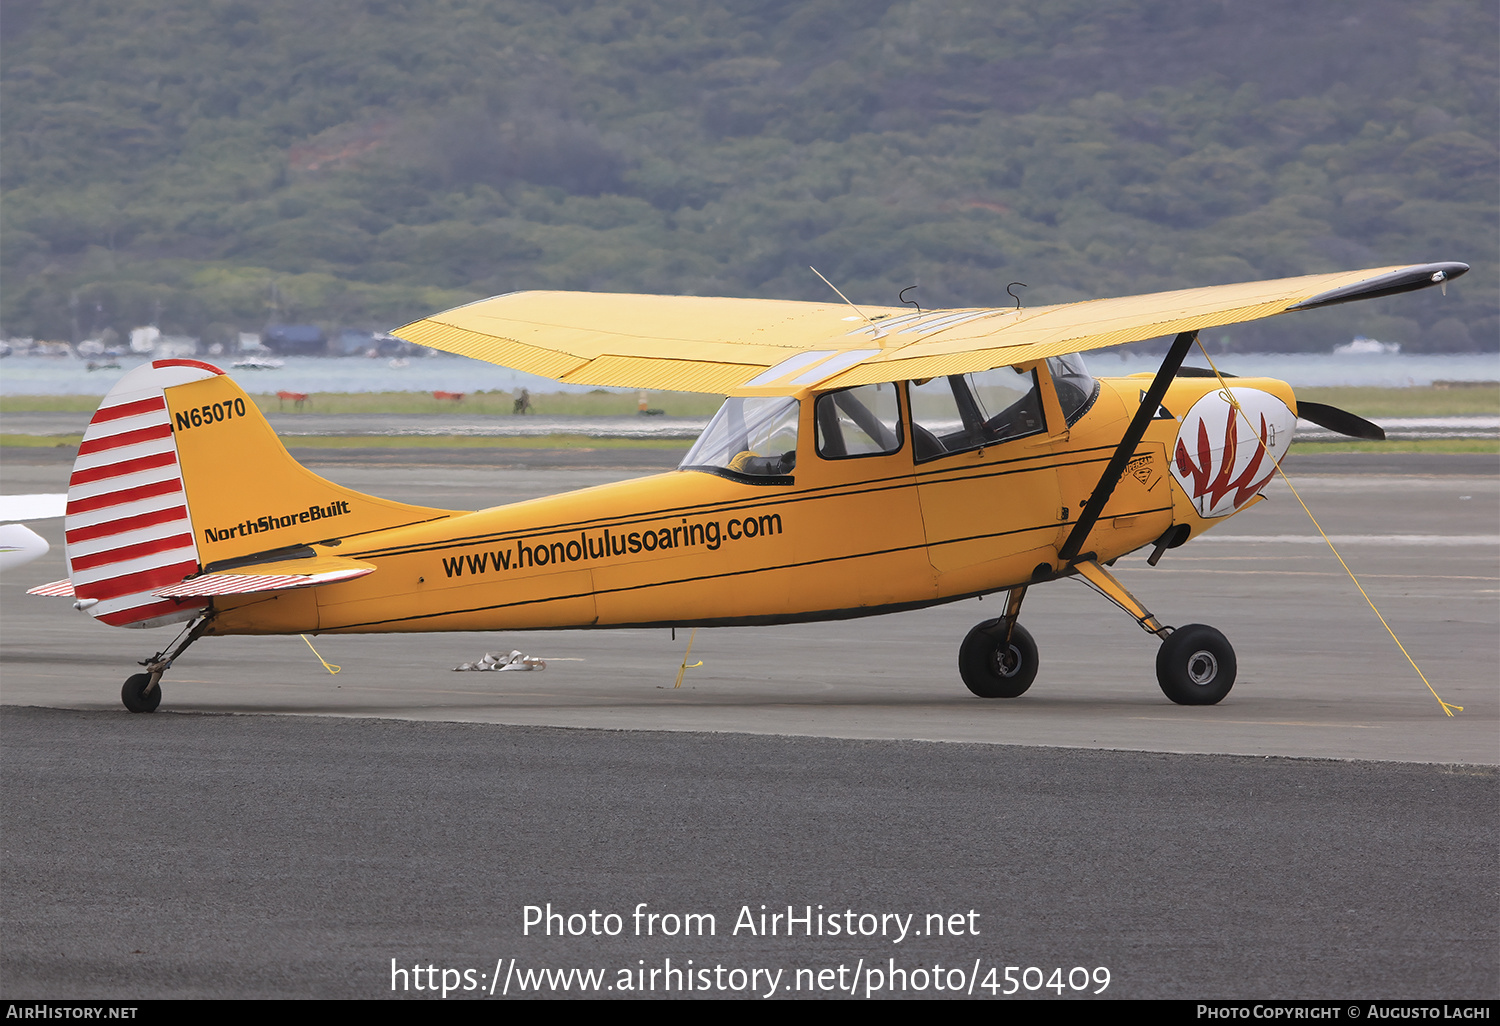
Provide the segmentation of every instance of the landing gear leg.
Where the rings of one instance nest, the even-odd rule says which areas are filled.
[[[193,622],[185,637],[168,655],[164,650],[145,660],[141,660],[138,664],[146,668],[146,672],[132,675],[123,684],[121,694],[122,701],[128,711],[135,713],[153,713],[159,706],[162,694],[160,680],[163,674],[182,653],[205,632],[212,618],[210,613]]]
[[[1142,628],[1163,640],[1156,659],[1159,687],[1173,703],[1191,705],[1211,705],[1220,701],[1230,692],[1237,674],[1237,663],[1232,647],[1222,633],[1207,625],[1193,624],[1175,629],[1162,624],[1106,569],[1094,560],[1081,560],[1071,567],[1098,591],[1132,616]]]
[[[1016,622],[1026,589],[1026,585],[1019,585],[1008,592],[1005,612],[1000,618],[979,624],[971,630],[960,647],[959,666],[962,679],[971,692],[984,698],[1014,698],[1024,693],[1034,681],[1038,666],[1038,649],[1029,632]]]

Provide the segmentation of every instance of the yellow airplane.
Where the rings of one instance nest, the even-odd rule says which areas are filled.
[[[1208,378],[1181,367],[1200,329],[1443,284],[1469,270],[1463,263],[1435,263],[1231,285],[1028,309],[919,310],[740,299],[528,292],[482,300],[396,329],[406,340],[574,383],[721,393],[728,398],[675,472],[471,512],[419,507],[361,494],[320,478],[294,461],[246,394],[218,368],[193,360],[159,360],[131,371],[108,393],[85,433],[70,482],[65,527],[70,578],[32,591],[69,597],[93,618],[121,627],[189,626],[124,683],[122,701],[134,713],[158,708],[163,672],[202,635],[464,631],[771,624],[875,615],[1007,591],[1004,615],[975,626],[959,648],[959,675],[976,696],[1019,697],[1038,673],[1038,647],[1017,620],[1028,587],[1077,574],[1160,639],[1157,678],[1168,699],[1181,704],[1218,703],[1236,679],[1235,651],[1209,625],[1164,626],[1108,569],[1119,556],[1151,546],[1150,562],[1253,503],[1290,443],[1298,415],[1347,434],[1383,438],[1379,428],[1335,408],[1297,402],[1288,384],[1267,378]],[[1095,379],[1079,352],[1169,335],[1176,337],[1156,376]]]

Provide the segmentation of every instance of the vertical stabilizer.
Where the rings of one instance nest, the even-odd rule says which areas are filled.
[[[365,495],[319,477],[293,460],[253,401],[220,369],[195,360],[158,360],[131,371],[108,393],[86,431],[70,483],[65,524],[68,563],[77,607],[114,626],[151,627],[192,619],[211,601],[203,597],[165,597],[160,593],[201,572],[234,564],[312,557],[311,544],[338,545],[343,538],[450,516],[450,511],[414,506]]]

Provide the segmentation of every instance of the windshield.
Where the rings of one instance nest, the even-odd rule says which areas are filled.
[[[722,473],[726,476],[752,478],[761,483],[788,483],[795,466],[800,405],[798,400],[787,397],[733,397],[726,400],[682,462],[680,468]]]

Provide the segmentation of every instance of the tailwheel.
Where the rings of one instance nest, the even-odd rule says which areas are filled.
[[[161,701],[162,691],[159,681],[153,686],[151,673],[140,673],[130,676],[124,683],[121,693],[123,704],[131,713],[150,713],[157,709]]]
[[[1185,705],[1210,705],[1218,703],[1230,692],[1236,678],[1237,664],[1233,648],[1222,633],[1208,625],[1190,624],[1175,630],[1163,640],[1157,655],[1157,677],[1162,690],[1173,703]]]
[[[1038,665],[1038,650],[1035,642],[1027,630],[1018,624],[1013,624],[1008,641],[999,619],[976,625],[969,633],[959,649],[959,668],[962,679],[971,692],[982,698],[1015,698],[1026,692],[1036,677]]]
[[[212,621],[214,613],[210,612],[193,620],[184,630],[184,635],[179,636],[180,641],[168,652],[164,650],[138,663],[148,672],[131,675],[123,684],[121,694],[123,704],[131,713],[151,713],[158,708],[162,696],[161,677],[177,658],[205,632]]]

